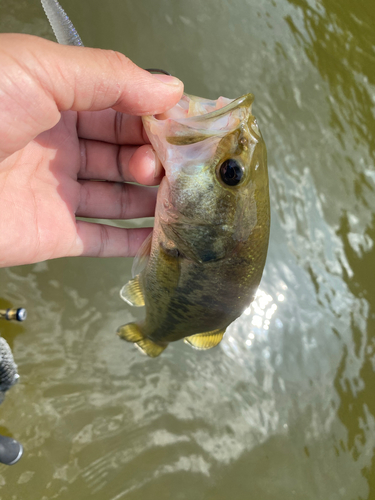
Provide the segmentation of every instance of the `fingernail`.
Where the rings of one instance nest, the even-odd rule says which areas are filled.
[[[177,78],[169,75],[159,74],[153,74],[152,76],[165,84],[175,86],[179,86],[183,83]]]
[[[161,163],[158,157],[153,149],[151,145],[147,145],[143,146],[144,149],[144,153],[147,158],[149,162],[148,164],[150,173],[151,175],[151,167],[153,170],[153,179],[156,179],[162,176],[163,170],[162,164]]]

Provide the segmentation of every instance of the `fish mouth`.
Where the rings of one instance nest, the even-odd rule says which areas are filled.
[[[185,146],[201,142],[212,137],[218,139],[238,128],[241,123],[247,122],[252,115],[251,107],[255,97],[250,93],[242,96],[234,100],[227,99],[222,97],[217,100],[213,100],[203,99],[192,95],[184,94],[178,104],[164,114],[156,116],[148,116],[143,118],[146,131],[154,132],[158,135],[164,135],[166,142],[172,145],[181,146]]]
[[[192,122],[198,122],[215,120],[237,109],[246,108],[251,112],[251,107],[254,100],[253,94],[249,93],[235,99],[230,99],[222,97],[216,100],[207,99],[184,93],[179,102],[172,108],[164,113],[157,115],[144,117],[144,118],[164,122],[171,120],[188,126]]]
[[[175,121],[182,123],[187,123],[190,121],[197,121],[199,122],[207,120],[216,119],[221,117],[225,115],[238,108],[246,108],[250,109],[254,101],[254,97],[252,93],[248,93],[234,100],[228,104],[218,109],[213,110],[203,114],[190,116],[186,118],[181,118]],[[206,106],[212,105],[212,103],[216,103],[216,101],[211,101],[187,94],[184,94],[180,102],[185,100],[190,101],[195,101],[202,104],[203,108],[206,103]]]
[[[178,103],[172,108],[161,115],[141,117],[146,132],[165,169],[171,167],[173,171],[176,165],[184,165],[188,167],[194,165],[201,165],[212,157],[218,143],[223,137],[249,125],[254,119],[252,112],[253,95],[249,93],[232,100],[221,97],[216,100],[203,99],[189,94],[184,94]]]

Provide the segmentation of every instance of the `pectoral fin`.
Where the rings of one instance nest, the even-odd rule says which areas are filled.
[[[117,333],[122,339],[135,344],[143,353],[150,357],[156,357],[160,355],[167,346],[168,345],[161,345],[157,344],[151,340],[146,337],[144,337],[138,324],[134,323],[129,323],[118,328]]]
[[[145,305],[144,298],[141,288],[140,284],[139,275],[133,279],[129,281],[126,285],[124,285],[120,292],[120,295],[123,300],[129,304],[136,307],[140,307]]]
[[[147,264],[151,251],[153,232],[151,232],[141,245],[134,259],[132,267],[132,276],[133,278],[140,274]]]
[[[223,337],[226,329],[219,329],[214,331],[198,334],[193,335],[184,339],[184,342],[191,345],[194,348],[201,350],[206,350],[214,347],[219,344]]]

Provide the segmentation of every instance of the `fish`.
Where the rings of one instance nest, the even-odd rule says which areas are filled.
[[[184,94],[179,103],[163,115],[142,117],[143,125],[151,143],[164,168],[165,173],[158,190],[153,231],[142,245],[134,260],[131,280],[122,287],[120,297],[132,306],[145,308],[143,321],[128,323],[119,327],[117,333],[121,339],[133,343],[145,354],[153,358],[159,356],[171,342],[182,340],[197,350],[205,350],[215,347],[220,343],[228,326],[238,318],[253,300],[261,279],[266,260],[270,230],[270,205],[266,147],[256,119],[252,112],[254,97],[250,92],[236,99],[219,98],[212,100]],[[72,45],[82,45],[79,36],[57,0],[41,0],[59,42]]]
[[[205,350],[214,347],[220,343],[228,326],[246,309],[253,300],[263,272],[268,248],[270,225],[270,210],[266,147],[252,110],[253,94],[248,94],[234,100],[221,97],[217,100],[208,100],[185,94],[176,106],[160,117],[148,116],[143,118],[144,128],[165,170],[158,192],[153,231],[141,247],[133,265],[133,279],[124,286],[119,294],[131,306],[145,306],[145,319],[138,323],[129,323],[120,327],[117,332],[122,339],[136,344],[141,351],[151,357],[159,356],[170,342],[182,339],[196,349]]]

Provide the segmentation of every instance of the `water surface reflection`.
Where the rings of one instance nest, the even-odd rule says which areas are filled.
[[[125,306],[117,294],[130,275],[131,262],[118,259],[105,260],[71,259],[0,271],[3,299],[27,306],[30,312],[27,325],[6,325],[4,335],[13,346],[22,382],[10,392],[1,408],[1,426],[25,444],[25,456],[16,468],[0,468],[0,499],[96,498],[102,500],[163,498],[208,500],[258,498],[263,500],[298,499],[375,499],[374,312],[374,132],[374,5],[370,0],[357,2],[286,0],[275,3],[232,0],[180,3],[165,0],[136,2],[113,0],[107,6],[98,0],[77,3],[67,0],[63,3],[80,28],[89,20],[92,27],[80,33],[87,44],[120,49],[142,66],[163,66],[185,80],[188,92],[214,98],[221,93],[233,97],[251,91],[256,95],[255,108],[269,150],[272,216],[271,246],[260,291],[254,304],[231,326],[220,348],[204,353],[191,350],[181,342],[171,345],[159,359],[148,360],[130,345],[119,342],[114,333],[118,325],[134,319],[137,312]],[[8,0],[3,1],[0,29],[48,33],[48,24],[34,6],[23,6],[30,15]]]

